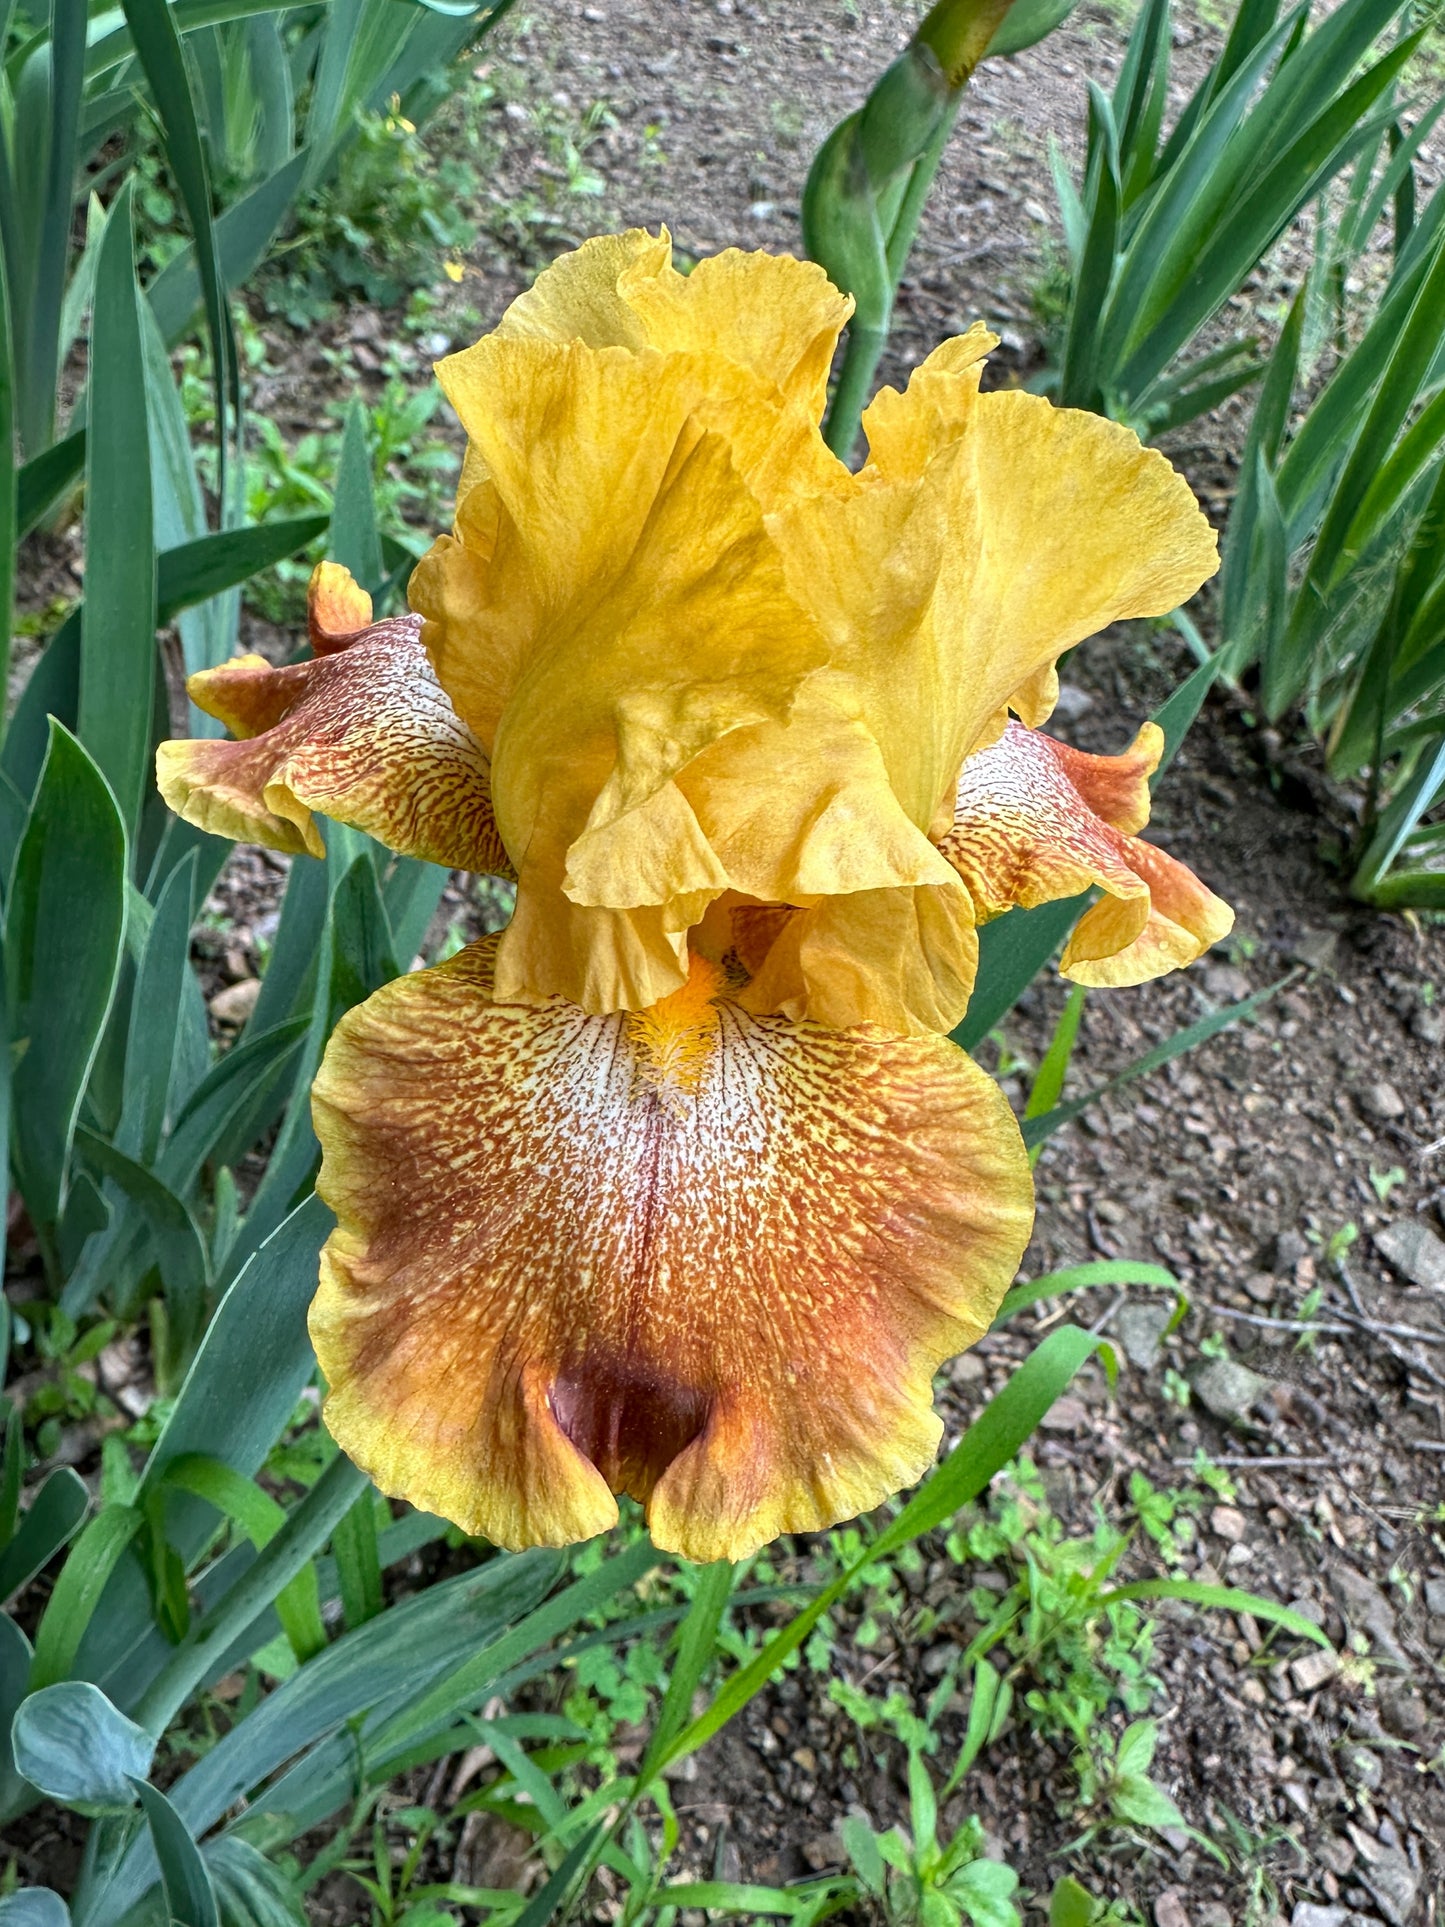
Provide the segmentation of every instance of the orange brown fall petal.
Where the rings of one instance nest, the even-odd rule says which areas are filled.
[[[946,1041],[833,1031],[742,1011],[718,966],[695,956],[686,986],[646,1012],[595,1017],[559,1000],[528,1007],[494,1001],[492,942],[390,985],[341,1021],[314,1091],[324,1156],[319,1189],[338,1217],[311,1317],[333,1435],[381,1487],[507,1546],[568,1542],[609,1528],[623,1490],[644,1501],[657,1545],[698,1561],[742,1557],[781,1532],[817,1529],[871,1507],[927,1469],[940,1437],[929,1386],[934,1367],[985,1331],[1030,1235],[1032,1187],[1015,1120],[994,1084]]]
[[[293,853],[325,854],[313,811],[373,834],[396,852],[482,873],[510,872],[493,817],[488,760],[441,690],[420,639],[421,618],[405,615],[342,634],[326,626],[370,611],[364,592],[332,580],[310,606],[313,636],[326,654],[277,669],[258,656],[246,656],[189,678],[188,690],[197,707],[223,721],[238,740],[205,739],[162,743],[157,754],[157,783],[169,807],[201,829]]]
[[[372,597],[355,580],[348,567],[329,561],[316,564],[308,585],[307,608],[309,637],[314,654],[319,656],[343,648],[363,629],[372,624]]]
[[[1011,719],[997,740],[967,759],[959,776],[954,824],[938,847],[964,880],[982,921],[1015,906],[1028,907],[1071,897],[1097,885],[1106,894],[1082,916],[1060,962],[1063,975],[1087,985],[1135,985],[1190,963],[1232,929],[1234,913],[1181,863],[1136,836],[1149,815],[1148,778],[1158,765],[1164,738],[1155,724],[1145,724],[1129,751],[1114,757],[1090,756]]]

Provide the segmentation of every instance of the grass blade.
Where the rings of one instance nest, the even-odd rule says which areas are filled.
[[[214,223],[208,166],[178,30],[166,0],[122,0],[135,49],[160,117],[167,161],[191,226],[211,345],[216,397],[216,431],[220,471],[219,494],[226,496],[227,402],[238,427],[240,416],[239,370]]]
[[[991,1330],[1030,1306],[1074,1291],[1102,1285],[1145,1285],[1179,1292],[1179,1280],[1164,1267],[1143,1261],[1125,1260],[1102,1260],[1088,1262],[1061,1270],[1013,1288],[1006,1295],[994,1319]]]
[[[1074,985],[1071,989],[1047,1050],[1038,1067],[1025,1107],[1025,1119],[1031,1119],[1046,1113],[1059,1103],[1077,1037],[1087,993],[1085,985]],[[1038,1147],[1029,1153],[1031,1165],[1037,1162]]]
[[[87,446],[86,595],[81,618],[79,736],[109,782],[133,843],[150,777],[152,712],[156,670],[155,576],[145,380],[133,254],[130,184],[119,195],[108,222],[98,265],[91,357]]]
[[[1093,81],[1089,82],[1089,160],[1085,197],[1089,221],[1070,305],[1068,329],[1060,380],[1060,401],[1067,406],[1096,406],[1099,398],[1099,322],[1115,272],[1121,196],[1119,146],[1109,101]]]
[[[330,548],[331,558],[349,569],[356,580],[369,594],[376,595],[382,585],[384,572],[375,513],[372,472],[368,441],[366,407],[360,396],[354,397],[346,413],[335,481],[335,502],[332,516]]]
[[[24,446],[33,455],[48,443],[53,432],[58,383],[61,324],[78,165],[78,140],[86,30],[85,10],[72,0],[52,0],[49,38],[49,92],[44,183],[36,242],[32,301],[28,324],[32,353],[24,382],[34,385],[34,394],[20,396]]]
[[[15,459],[16,415],[15,373],[7,276],[0,271],[0,691],[8,692],[13,620],[17,526],[18,471]],[[0,703],[0,744],[4,736],[9,707],[7,700]]]
[[[1091,1092],[1024,1122],[1022,1129],[1025,1144],[1031,1148],[1038,1145],[1097,1101],[1201,1044],[1238,1021],[1242,1021],[1292,981],[1297,972],[1260,991],[1182,1028]]]
[[[84,472],[86,437],[84,429],[78,429],[23,463],[15,475],[15,539],[30,532],[80,479]]]
[[[283,167],[227,209],[214,224],[214,239],[224,286],[229,290],[243,284],[262,261],[300,191],[309,155],[303,148]],[[146,294],[166,344],[173,347],[183,336],[204,296],[196,246],[191,243],[173,258],[149,286]]]
[[[166,1909],[172,1927],[221,1927],[216,1895],[198,1848],[166,1796],[147,1782],[134,1783],[145,1813],[160,1869]]]
[[[61,725],[51,722],[48,751],[19,850],[6,908],[4,955],[12,1069],[12,1153],[19,1186],[44,1247],[49,1244],[63,1202],[69,1153],[80,1105],[103,1034],[121,964],[125,916],[126,838],[114,798],[93,761]]]
[[[1100,1340],[1067,1325],[1049,1334],[991,1401],[949,1455],[859,1559],[827,1586],[753,1658],[733,1673],[706,1710],[680,1733],[666,1752],[668,1764],[696,1750],[747,1704],[865,1569],[945,1521],[979,1493],[1016,1454]]]
[[[32,1693],[68,1677],[81,1641],[120,1557],[142,1526],[142,1514],[131,1508],[109,1506],[90,1521],[65,1562],[38,1627],[29,1684]]]
[[[255,574],[297,554],[328,527],[328,518],[323,514],[313,514],[211,533],[161,552],[157,558],[157,613],[160,623],[169,622],[182,611],[222,591],[246,582]]]
[[[332,1534],[332,1550],[336,1563],[345,1624],[348,1630],[353,1630],[380,1614],[383,1604],[376,1512],[377,1494],[368,1483]]]

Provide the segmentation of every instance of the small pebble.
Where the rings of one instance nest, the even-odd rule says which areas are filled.
[[[1274,1241],[1273,1267],[1277,1274],[1289,1274],[1309,1253],[1309,1246],[1303,1236],[1297,1231],[1290,1230],[1279,1233]]]
[[[1366,1086],[1359,1094],[1359,1104],[1366,1115],[1379,1122],[1391,1122],[1404,1116],[1407,1108],[1404,1099],[1394,1085],[1384,1080],[1378,1080]]]
[[[1428,1289],[1445,1290],[1445,1243],[1419,1218],[1395,1220],[1376,1233],[1373,1241],[1376,1249],[1396,1270],[1413,1284]]]
[[[1169,1888],[1162,1891],[1155,1900],[1153,1909],[1156,1927],[1192,1927],[1180,1893],[1177,1889]]]
[[[1163,1337],[1172,1316],[1172,1307],[1144,1302],[1122,1306],[1114,1322],[1114,1331],[1129,1363],[1138,1370],[1147,1371],[1157,1362]]]
[[[1074,722],[1080,720],[1094,708],[1094,698],[1080,687],[1066,681],[1061,683],[1053,716],[1062,722]]]
[[[1243,1540],[1247,1530],[1247,1523],[1243,1515],[1238,1509],[1225,1505],[1218,1505],[1210,1512],[1210,1526],[1215,1535],[1235,1544]]]
[[[1349,1910],[1342,1905],[1324,1906],[1306,1901],[1296,1903],[1289,1927],[1343,1927]]]
[[[1333,1650],[1317,1649],[1292,1662],[1290,1669],[1296,1688],[1302,1694],[1312,1693],[1325,1684],[1338,1671],[1338,1660]]]
[[[211,1015],[219,1024],[238,1027],[246,1022],[254,1010],[261,991],[261,983],[258,978],[248,977],[217,992],[208,1000],[208,1008]]]
[[[1192,1389],[1201,1402],[1215,1417],[1228,1422],[1242,1421],[1270,1389],[1271,1381],[1227,1356],[1208,1360],[1192,1377]]]

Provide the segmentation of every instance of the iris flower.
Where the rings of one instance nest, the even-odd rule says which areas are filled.
[[[1039,732],[1056,698],[1059,653],[1116,619],[1168,612],[1216,568],[1215,539],[1180,476],[1124,428],[1020,392],[978,392],[989,333],[951,339],[867,409],[868,462],[852,474],[819,434],[831,359],[851,305],[812,264],[732,250],[678,273],[665,233],[593,239],[546,270],[490,335],[437,370],[469,438],[455,518],[411,578],[411,614],[379,623],[346,572],[324,564],[312,584],[313,661],[275,670],[252,656],[192,679],[191,695],[240,739],[164,745],[161,790],[191,822],[283,849],[319,851],[316,811],[443,864],[516,876],[516,911],[504,933],[386,986],[339,1023],[314,1089],[322,1195],[336,1215],[311,1319],[333,1435],[381,1487],[508,1547],[579,1540],[611,1527],[622,1491],[645,1503],[654,1541],[695,1560],[738,1559],[780,1533],[821,1528],[873,1506],[927,1469],[939,1443],[931,1374],[986,1330],[1031,1234],[1031,1180],[1017,1125],[997,1086],[946,1038],[967,1008],[984,919],[1099,886],[1061,962],[1077,982],[1130,985],[1189,962],[1230,928],[1230,912],[1182,866],[1139,837],[1162,739],[1149,724],[1121,756],[1086,756]]]

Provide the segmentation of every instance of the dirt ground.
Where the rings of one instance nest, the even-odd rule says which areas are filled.
[[[1215,694],[1160,791],[1151,833],[1237,908],[1235,938],[1185,977],[1089,998],[1068,1092],[1093,1088],[1184,1024],[1266,985],[1284,985],[1249,1022],[1103,1102],[1047,1144],[1038,1168],[1039,1218],[1023,1277],[1099,1256],[1154,1260],[1176,1274],[1192,1309],[1168,1335],[1169,1294],[1094,1292],[1067,1307],[1120,1341],[1117,1391],[1090,1365],[1033,1442],[1051,1505],[1072,1534],[1123,1511],[1134,1470],[1160,1489],[1187,1484],[1200,1448],[1232,1473],[1233,1498],[1205,1510],[1186,1571],[1296,1604],[1350,1658],[1323,1671],[1295,1641],[1262,1648],[1255,1620],[1166,1605],[1159,1613],[1156,1775],[1193,1825],[1232,1847],[1225,1870],[1186,1835],[1111,1835],[1068,1859],[1068,1754],[1015,1723],[966,1778],[944,1818],[977,1812],[1035,1900],[1068,1868],[1100,1895],[1133,1903],[1159,1926],[1436,1927],[1445,1897],[1445,1246],[1445,985],[1445,925],[1365,912],[1348,901],[1337,861],[1355,804],[1330,786],[1303,734],[1254,728],[1244,693]],[[798,200],[809,155],[908,35],[911,11],[875,0],[553,1],[512,15],[477,57],[477,80],[494,86],[496,168],[487,188],[486,229],[456,296],[490,324],[548,255],[604,227],[664,222],[690,255],[734,244],[798,250]],[[986,68],[971,89],[919,242],[884,379],[981,315],[1003,336],[991,380],[1016,380],[1039,365],[1039,319],[1061,247],[1046,152],[1080,150],[1087,74],[1107,85],[1121,56],[1128,13],[1087,5],[1043,47]],[[684,1841],[674,1872],[778,1883],[841,1865],[840,1820],[860,1809],[879,1827],[907,1820],[902,1747],[859,1731],[806,1668],[770,1688],[673,1786]],[[1173,632],[1134,624],[1085,645],[1067,664],[1057,732],[1090,750],[1117,751],[1192,665]],[[906,1583],[907,1609],[865,1647],[840,1617],[834,1671],[925,1700],[976,1627],[963,1603],[969,1578],[932,1547]],[[237,928],[210,943],[211,984],[247,977],[279,888],[267,863],[240,855],[216,899]],[[1057,1305],[981,1342],[940,1384],[950,1443],[1059,1312]],[[1170,446],[1216,520],[1227,505],[1246,409],[1234,403]],[[568,116],[605,102],[587,158],[601,192],[565,193],[523,104],[537,98]],[[1050,981],[1033,989],[1005,1027],[1005,1058],[1038,1059],[1064,998]],[[1190,82],[1218,34],[1212,14],[1175,27],[1176,72]],[[1268,329],[1279,313],[1277,266],[1248,290],[1236,319]],[[956,1695],[940,1718],[944,1769],[962,1741],[964,1702]],[[1160,1570],[1147,1544],[1126,1556],[1128,1577]],[[1321,1329],[1301,1347],[1297,1317],[1307,1300]],[[295,393],[305,393],[308,359],[296,343]],[[315,1917],[352,1920],[346,1900]],[[461,1860],[436,1872],[478,1878]]]

